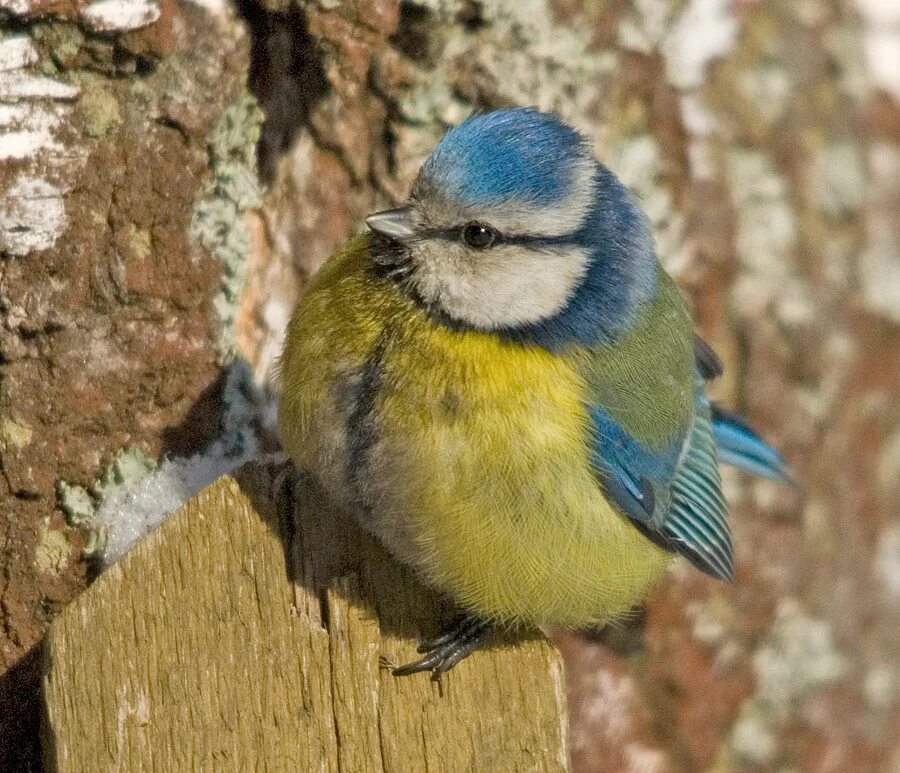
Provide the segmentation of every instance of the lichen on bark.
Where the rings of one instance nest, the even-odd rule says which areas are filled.
[[[637,192],[651,219],[662,261],[679,278],[698,325],[727,364],[715,396],[739,408],[785,452],[803,486],[790,492],[727,474],[739,570],[735,586],[719,586],[678,568],[649,603],[643,621],[617,635],[628,647],[566,642],[574,726],[573,763],[580,771],[780,768],[830,770],[885,766],[896,760],[897,673],[896,529],[898,406],[898,187],[900,113],[895,74],[883,65],[900,46],[896,11],[888,0],[728,2],[724,0],[404,0],[241,0],[249,60],[234,19],[217,28],[200,7],[159,4],[160,19],[142,30],[100,35],[84,22],[84,4],[54,0],[60,17],[38,23],[41,0],[0,0],[20,17],[0,47],[0,61],[22,61],[16,83],[0,72],[0,149],[21,153],[23,132],[33,132],[52,159],[55,145],[79,151],[66,159],[81,187],[41,166],[38,178],[13,154],[0,161],[0,215],[30,230],[0,228],[0,301],[2,305],[0,415],[4,420],[4,493],[17,518],[2,520],[0,542],[20,546],[32,567],[41,525],[56,501],[55,481],[88,486],[121,447],[135,445],[151,456],[200,448],[215,422],[220,389],[212,386],[223,350],[220,316],[233,323],[235,344],[261,381],[271,369],[292,305],[307,279],[370,211],[404,199],[417,168],[443,131],[474,111],[524,103],[558,111],[593,139],[598,155]],[[767,697],[774,651],[811,632],[842,660],[854,677],[804,683],[775,713]],[[37,639],[48,615],[40,611],[48,582],[10,563],[0,581],[7,663]],[[208,173],[212,127],[236,104],[237,188]],[[258,147],[261,174],[270,184],[260,201],[247,174],[253,122],[244,77],[264,115]],[[58,606],[80,585],[69,562],[69,586],[53,581]],[[233,267],[223,286],[220,249]]]

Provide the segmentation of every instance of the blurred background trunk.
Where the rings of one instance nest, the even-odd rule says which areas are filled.
[[[241,0],[235,7],[218,0],[0,0],[0,672],[0,758],[22,770],[37,766],[38,670],[34,648],[55,613],[89,581],[105,503],[166,457],[214,452],[222,471],[258,449],[272,448],[270,373],[291,308],[309,277],[371,210],[402,200],[420,163],[446,128],[478,109],[527,104],[558,112],[595,142],[597,155],[638,194],[653,224],[661,259],[685,291],[700,330],[726,362],[715,396],[742,411],[784,451],[801,483],[794,491],[728,474],[738,578],[728,587],[679,566],[637,619],[595,640],[559,637],[569,668],[573,762],[578,771],[735,769],[888,770],[900,768],[900,483],[900,255],[900,12],[893,0]]]

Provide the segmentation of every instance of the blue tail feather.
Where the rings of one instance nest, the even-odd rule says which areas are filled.
[[[712,409],[712,424],[713,434],[717,447],[717,454],[720,461],[759,476],[785,483],[793,483],[789,469],[781,455],[765,442],[757,433],[752,430],[742,418],[713,404]]]

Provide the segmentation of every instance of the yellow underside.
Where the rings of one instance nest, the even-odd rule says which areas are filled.
[[[370,509],[367,525],[401,558],[469,610],[494,619],[576,627],[597,624],[624,612],[642,598],[665,571],[669,556],[646,539],[606,501],[590,469],[584,382],[571,362],[539,348],[505,344],[496,335],[450,330],[434,322],[387,281],[374,278],[358,241],[327,263],[305,296],[291,324],[282,369],[284,392],[280,420],[285,446],[297,463],[319,475],[341,500],[346,483],[346,419],[336,385],[342,376],[362,366],[380,338],[383,348],[380,381],[372,416],[376,429],[363,484]]]

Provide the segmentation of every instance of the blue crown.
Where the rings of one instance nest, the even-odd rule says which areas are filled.
[[[566,125],[554,114],[543,113],[531,108],[513,108],[475,115],[451,130],[443,137],[421,170],[418,184],[428,186],[463,206],[483,207],[518,201],[539,205],[550,205],[563,199],[571,190],[571,165],[587,153],[585,140],[577,131]]]

